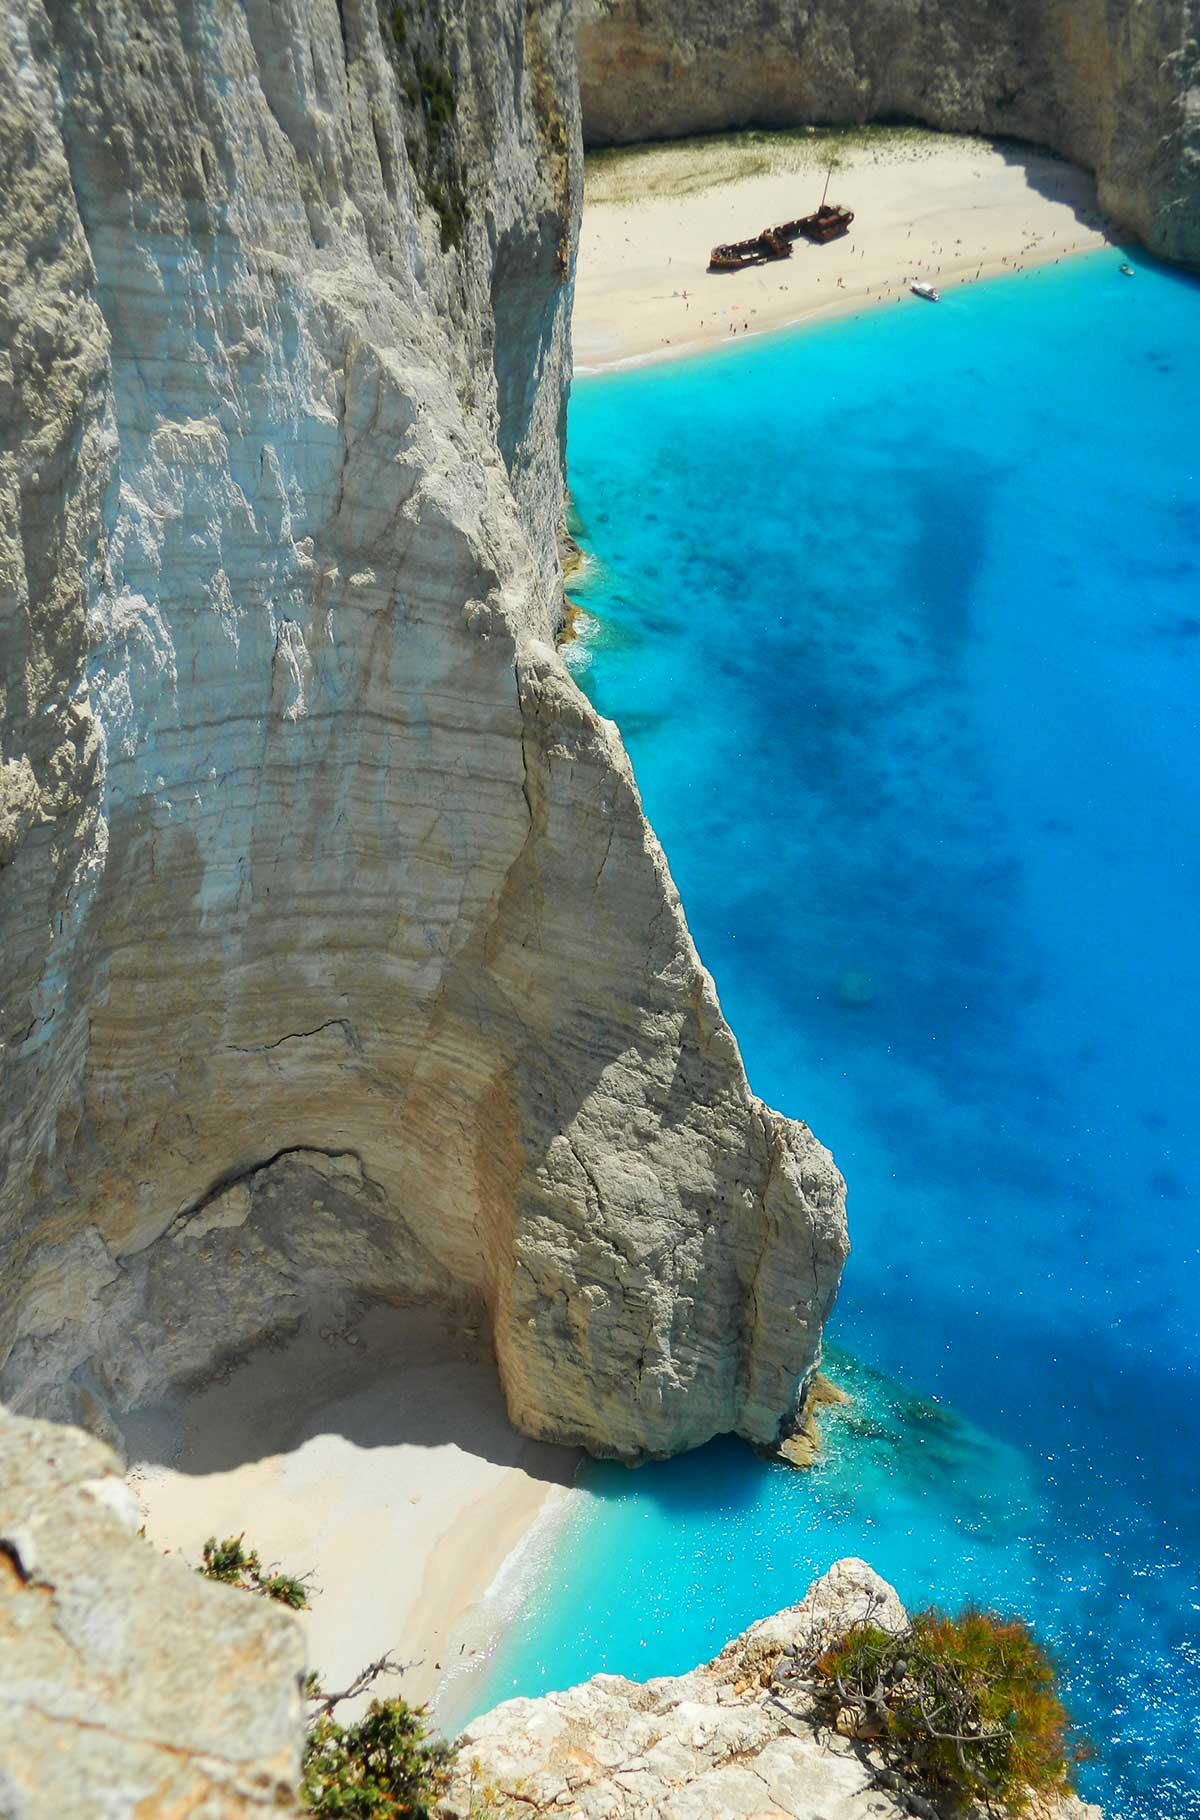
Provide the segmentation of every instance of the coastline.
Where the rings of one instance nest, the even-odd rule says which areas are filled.
[[[512,1696],[512,1689],[498,1689],[491,1680],[503,1659],[511,1628],[524,1611],[540,1575],[557,1557],[557,1551],[583,1515],[586,1499],[574,1487],[552,1488],[531,1521],[524,1524],[489,1583],[448,1630],[443,1656],[444,1670],[429,1698],[445,1736],[454,1736],[479,1713]]]
[[[575,371],[581,376],[688,355],[765,333],[887,306],[927,307],[908,288],[919,277],[953,291],[999,275],[1013,274],[1111,245],[1088,174],[1050,154],[987,140],[908,129],[871,128],[855,134],[745,134],[631,149],[589,158],[573,320]],[[849,234],[822,247],[798,242],[791,258],[733,273],[708,273],[709,248],[810,208],[819,200],[831,159],[837,159],[828,195],[855,210]]]
[[[198,1564],[206,1537],[243,1533],[265,1562],[310,1579],[312,1604],[304,1615],[309,1661],[327,1687],[344,1686],[362,1666],[389,1650],[406,1667],[402,1675],[380,1677],[372,1693],[430,1705],[439,1724],[449,1728],[448,1689],[458,1710],[512,1614],[505,1600],[491,1597],[513,1559],[567,1506],[577,1453],[530,1441],[509,1427],[494,1363],[475,1339],[435,1310],[378,1308],[339,1332],[307,1330],[280,1346],[267,1347],[194,1393],[131,1415],[126,1428],[129,1474],[151,1543]]]
[[[311,1663],[328,1686],[344,1686],[364,1664],[389,1649],[407,1666],[402,1676],[380,1678],[372,1692],[430,1703],[440,1728],[457,1730],[528,1580],[564,1521],[577,1455],[527,1441],[507,1425],[494,1365],[479,1342],[431,1311],[376,1309],[348,1329],[307,1331],[282,1346],[266,1348],[186,1398],[135,1414],[128,1427],[133,1485],[153,1544],[198,1563],[205,1537],[243,1532],[267,1561],[312,1578],[315,1594],[305,1622]],[[754,336],[914,299],[909,278],[924,275],[949,288],[1105,247],[1090,178],[1051,156],[1000,149],[988,142],[880,129],[843,148],[829,195],[856,208],[851,234],[827,247],[797,246],[791,260],[728,276],[705,272],[708,246],[796,212],[823,177],[828,135],[814,135],[788,168],[704,174],[705,141],[618,155],[636,179],[639,164],[669,155],[684,190],[590,199],[585,212],[574,320],[579,375],[686,356]]]

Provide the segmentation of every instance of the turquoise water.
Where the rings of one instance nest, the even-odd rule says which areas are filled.
[[[1030,1615],[1057,1652],[1074,1706],[1101,1753],[1082,1780],[1112,1820],[1200,1817],[1200,1564],[1197,1560],[1198,1103],[1200,706],[1200,285],[1144,264],[1130,283],[1107,254],[908,307],[576,385],[570,420],[570,470],[583,541],[596,562],[582,602],[596,621],[575,657],[583,687],[624,732],[643,793],[757,1092],[814,1125],[848,1176],[853,1253],[830,1334],[860,1401],[832,1424],[828,1458],[811,1476],[763,1464],[733,1441],[639,1473],[589,1465],[588,1497],[494,1669],[486,1698],[563,1684],[603,1669],[644,1675],[690,1667],[754,1617],[789,1602],[839,1553],[864,1554],[914,1603],[978,1598]]]

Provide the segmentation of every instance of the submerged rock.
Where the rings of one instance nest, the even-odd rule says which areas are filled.
[[[877,988],[873,977],[867,972],[850,970],[843,973],[838,981],[837,996],[840,1003],[850,1008],[862,1008],[871,1005],[877,996]]]
[[[822,1374],[818,1372],[810,1385],[801,1419],[793,1433],[784,1437],[774,1451],[776,1457],[788,1464],[802,1468],[813,1465],[820,1457],[822,1446],[822,1436],[816,1413],[823,1407],[832,1408],[849,1406],[853,1400],[850,1395]]]

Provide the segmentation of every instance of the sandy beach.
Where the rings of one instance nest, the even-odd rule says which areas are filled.
[[[874,128],[847,134],[743,134],[594,154],[589,157],[574,314],[575,369],[584,373],[627,361],[669,357],[739,336],[874,306],[929,308],[908,289],[915,278],[930,281],[950,296],[957,287],[1108,244],[1091,177],[1056,157],[1011,144],[910,129]],[[831,160],[835,161],[828,199],[853,209],[856,217],[848,235],[823,247],[798,241],[789,259],[740,272],[710,274],[706,268],[710,248],[817,207]]]
[[[346,1685],[360,1667],[389,1650],[411,1667],[399,1680],[381,1679],[375,1691],[428,1701],[447,1728],[462,1710],[472,1667],[482,1664],[502,1617],[485,1597],[509,1556],[537,1529],[563,1513],[577,1455],[527,1440],[509,1427],[494,1365],[481,1346],[432,1311],[378,1308],[341,1333],[307,1331],[283,1346],[267,1348],[190,1398],[138,1412],[126,1422],[130,1482],[141,1501],[149,1540],[198,1563],[206,1536],[244,1533],[266,1562],[312,1579],[309,1661],[330,1689]]]

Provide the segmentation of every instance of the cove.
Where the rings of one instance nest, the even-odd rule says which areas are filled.
[[[847,1175],[853,1252],[829,1333],[832,1369],[857,1400],[830,1423],[826,1458],[809,1475],[764,1463],[733,1441],[636,1472],[591,1463],[571,1526],[544,1565],[476,1703],[564,1685],[602,1670],[644,1676],[690,1668],[752,1619],[793,1601],[838,1554],[863,1554],[912,1605],[972,1598],[1026,1614],[1057,1653],[1072,1706],[1100,1754],[1080,1779],[1111,1820],[1200,1816],[1200,1578],[1197,1543],[1200,1112],[1197,1102],[1200,725],[1200,284],[1138,259],[1133,281],[1110,252],[823,327],[746,342],[714,355],[578,381],[570,415],[570,478],[589,567],[576,673],[600,711],[617,722],[756,1092],[812,1125]]]

